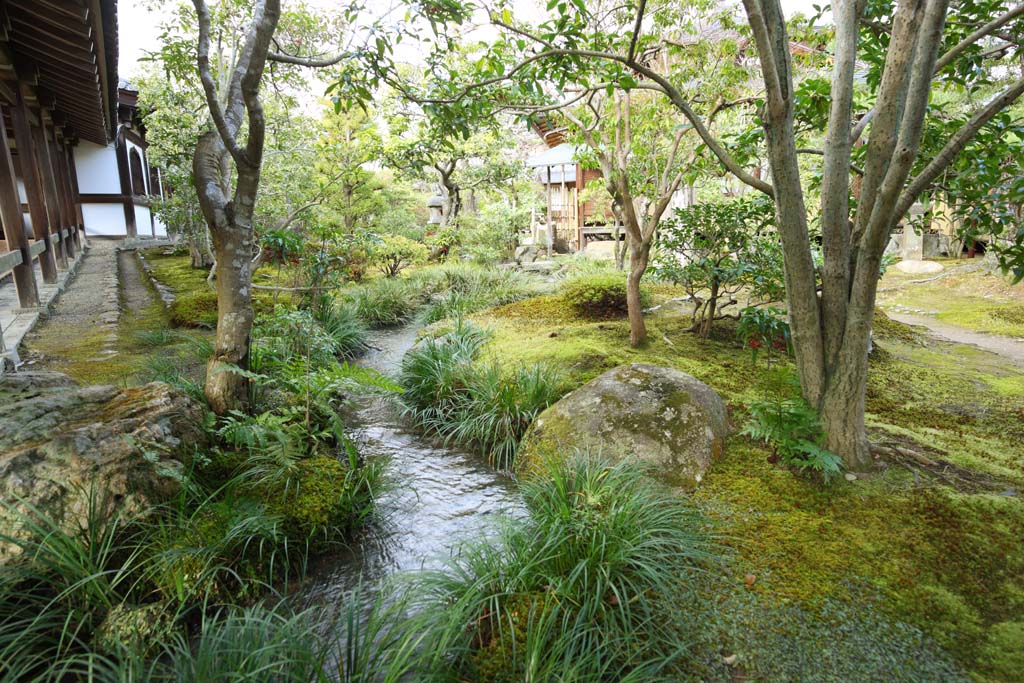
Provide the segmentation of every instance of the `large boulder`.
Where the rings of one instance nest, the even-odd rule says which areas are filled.
[[[673,369],[646,364],[628,364],[608,371],[562,398],[539,416],[525,435],[518,452],[516,470],[523,477],[542,472],[547,458],[564,456],[578,450],[599,453],[613,462],[631,458],[652,465],[659,476],[674,484],[693,484],[700,481],[712,461],[722,454],[728,433],[727,408],[716,392],[692,376]]]
[[[35,509],[55,520],[64,530],[82,529],[93,505],[93,514],[108,516],[117,511],[134,517],[144,515],[154,504],[167,500],[180,489],[179,473],[196,449],[205,446],[206,434],[202,427],[203,409],[187,395],[163,383],[124,388],[109,386],[78,387],[68,376],[49,372],[25,372],[0,376],[0,497],[7,505],[0,508],[0,534],[19,534],[18,516]],[[17,547],[0,541],[0,564],[19,552]]]

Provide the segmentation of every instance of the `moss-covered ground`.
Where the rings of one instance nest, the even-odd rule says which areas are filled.
[[[187,376],[198,376],[202,371],[203,363],[195,351],[211,339],[212,335],[201,330],[191,330],[187,334],[174,332],[171,328],[168,312],[148,278],[133,275],[120,278],[119,296],[121,312],[116,326],[85,324],[80,320],[65,321],[59,315],[44,322],[36,332],[24,342],[28,357],[40,357],[47,368],[67,374],[82,384],[109,384],[127,386],[154,379],[169,368]],[[146,302],[140,306],[127,306],[127,288],[134,288],[132,295]],[[127,254],[127,258],[136,258],[135,254]]]
[[[726,453],[691,494],[716,522],[724,544],[734,556],[730,580],[738,591],[768,605],[814,610],[829,604],[875,605],[884,619],[916,626],[978,681],[1024,681],[1024,503],[1019,494],[1024,485],[1024,373],[997,357],[970,347],[939,343],[879,315],[866,405],[873,442],[908,448],[938,463],[931,467],[896,453],[856,479],[825,486],[768,461],[767,450],[743,436],[732,436]],[[629,348],[627,321],[594,322],[577,319],[559,296],[538,297],[477,314],[474,319],[495,333],[485,352],[505,363],[545,363],[558,369],[568,390],[623,362],[646,362],[678,368],[706,382],[724,396],[736,426],[743,424],[747,402],[762,397],[765,385],[765,358],[755,365],[726,322],[705,342],[689,332],[689,313],[683,304],[671,302],[673,288],[657,287],[654,298],[667,303],[647,317],[649,341],[640,349]],[[755,663],[759,654],[750,652],[746,661]],[[778,624],[780,634],[791,625]]]
[[[941,276],[904,274],[895,268],[889,268],[879,285],[879,306],[886,310],[931,316],[942,322],[974,331],[1024,338],[1024,287],[1012,285],[1009,279],[997,273],[980,269],[980,264],[970,261],[942,260],[942,264],[946,269]]]

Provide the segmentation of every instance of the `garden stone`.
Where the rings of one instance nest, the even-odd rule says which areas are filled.
[[[629,364],[612,369],[567,395],[540,415],[525,435],[517,457],[516,472],[525,477],[543,472],[546,458],[567,456],[577,450],[598,453],[611,461],[634,460],[651,465],[659,476],[674,484],[699,484],[712,461],[722,454],[728,434],[728,422],[725,404],[713,389],[691,376],[674,369],[645,364]]]
[[[0,497],[14,509],[0,509],[0,534],[19,534],[15,515],[35,509],[53,518],[66,532],[83,528],[90,510],[90,497],[101,504],[99,515],[107,519],[117,511],[132,517],[143,517],[153,506],[170,498],[181,488],[178,473],[197,447],[203,447],[207,439],[202,423],[204,413],[200,405],[183,393],[161,382],[126,388],[107,386],[79,387],[65,374],[50,372],[21,372],[0,377]],[[20,551],[15,545],[0,542],[0,565]]]
[[[516,248],[514,258],[517,263],[531,263],[537,260],[539,253],[538,247],[531,245],[523,245]]]
[[[899,271],[909,274],[929,274],[942,272],[943,266],[936,262],[912,259],[908,259],[897,262],[895,266]]]

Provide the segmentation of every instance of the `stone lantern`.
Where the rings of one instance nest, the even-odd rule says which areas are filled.
[[[427,205],[430,212],[427,225],[441,225],[443,218],[442,208],[444,204],[444,198],[440,195],[435,195],[428,200]]]

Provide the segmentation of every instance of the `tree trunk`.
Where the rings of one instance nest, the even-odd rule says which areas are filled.
[[[211,408],[216,414],[223,414],[230,410],[246,410],[249,402],[249,380],[225,366],[248,369],[250,341],[254,314],[251,296],[251,270],[253,245],[251,229],[236,225],[222,225],[214,235],[217,269],[218,320],[214,354],[208,363],[205,394]]]
[[[634,347],[640,346],[646,339],[646,328],[644,320],[641,300],[640,283],[648,265],[650,244],[635,244],[631,241],[629,253],[630,259],[630,266],[627,278],[627,306],[630,329],[630,344]]]
[[[214,259],[209,242],[208,231],[205,225],[197,227],[193,226],[189,231],[187,237],[187,243],[190,255],[191,267],[195,269],[199,269],[208,270],[214,263]]]

